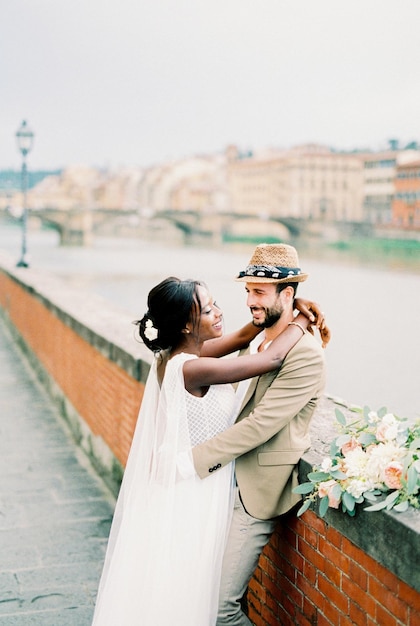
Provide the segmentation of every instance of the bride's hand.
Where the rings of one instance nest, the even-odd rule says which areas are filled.
[[[322,343],[322,347],[325,349],[331,338],[331,332],[329,328],[325,323],[325,320],[322,328],[319,328],[319,331]],[[313,327],[308,325],[307,332],[314,334],[313,331]]]
[[[315,302],[301,298],[295,298],[294,305],[297,310],[308,318],[313,325],[319,330],[322,342],[322,346],[324,349],[331,339],[331,332],[325,321],[325,315],[321,310],[318,304]],[[312,333],[312,326],[308,327],[308,331]]]
[[[308,318],[311,323],[316,325],[317,328],[321,328],[324,322],[324,314],[317,303],[306,299],[300,298],[295,298],[294,302],[294,306],[297,310]]]

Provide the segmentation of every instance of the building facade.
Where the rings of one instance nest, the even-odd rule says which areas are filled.
[[[290,218],[353,222],[363,220],[362,204],[363,188],[362,161],[356,155],[336,152],[326,147],[310,144],[283,151],[273,152],[232,160],[228,163],[228,178],[230,205],[233,213],[259,215],[274,218]]]
[[[411,162],[398,165],[396,173],[395,184],[395,194],[392,205],[392,223],[394,227],[406,230],[420,230],[420,159]]]
[[[392,203],[394,195],[394,185],[397,163],[397,151],[386,151],[377,153],[366,153],[360,155],[363,162],[363,220],[370,224],[383,225],[390,224],[392,219]]]

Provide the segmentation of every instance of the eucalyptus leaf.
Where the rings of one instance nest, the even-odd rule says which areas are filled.
[[[404,500],[406,501],[401,502],[396,505],[395,504],[394,510],[398,512],[402,512],[407,511],[409,507],[409,503],[408,500]]]
[[[351,441],[352,438],[350,434],[345,434],[338,436],[335,441],[338,448],[341,449],[342,446],[350,441]]]
[[[399,495],[399,491],[398,490],[391,492],[385,499],[386,506],[387,510],[389,510],[393,508],[395,501],[398,497]]]
[[[350,511],[354,510],[355,506],[355,500],[353,496],[347,492],[343,492],[342,499],[348,511]]]
[[[340,409],[336,408],[335,407],[335,412],[336,418],[339,423],[344,426],[346,425],[346,418],[344,414]]]
[[[397,499],[399,495],[399,492],[400,491],[396,490],[392,492],[386,497],[385,502],[390,503],[394,502]]]
[[[408,473],[408,469],[413,460],[414,456],[414,452],[407,452],[407,453],[405,456],[403,466],[403,475]]]
[[[408,469],[407,480],[407,492],[410,494],[416,493],[417,487],[418,474],[414,466],[412,466]]]
[[[320,517],[323,518],[328,510],[329,504],[328,496],[324,496],[320,501],[319,510]]]
[[[361,444],[367,446],[376,441],[376,438],[374,434],[365,432],[360,433],[360,434],[358,438]]]
[[[369,511],[369,512],[382,510],[386,508],[387,506],[386,502],[384,501],[380,501],[382,502],[379,502],[370,506],[364,508],[364,511]]]
[[[292,489],[293,493],[302,494],[308,494],[312,492],[315,488],[315,484],[310,482],[306,482],[301,484],[294,488]]]
[[[370,408],[368,406],[364,406],[362,412],[366,422],[367,420],[368,422],[368,416],[370,412]]]
[[[363,495],[365,499],[372,502],[376,502],[377,500],[377,495],[379,495],[371,491],[365,491]]]
[[[338,445],[337,444],[337,439],[335,439],[331,442],[330,449],[330,456],[333,457],[334,457],[339,453],[340,449]]]
[[[340,470],[336,469],[338,470],[334,470],[330,471],[330,476],[335,479],[337,480],[346,479],[347,477],[347,475]]]
[[[316,472],[312,472],[308,473],[307,477],[310,481],[315,482],[320,482],[325,481],[330,479],[330,474],[328,473],[323,472],[319,471],[314,471]]]
[[[339,501],[341,498],[343,492],[341,487],[339,484],[335,484],[337,485],[334,485],[331,491],[331,494],[335,499]]]
[[[309,499],[307,499],[302,505],[297,512],[297,516],[299,516],[303,514],[309,508],[311,504],[311,500]]]

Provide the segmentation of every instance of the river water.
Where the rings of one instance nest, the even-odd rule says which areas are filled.
[[[309,273],[309,279],[299,286],[298,295],[313,299],[320,304],[332,331],[332,339],[326,350],[327,370],[327,393],[352,404],[367,405],[376,410],[383,406],[403,417],[420,418],[420,251],[407,257],[372,254],[366,251],[351,257],[343,251],[332,251],[325,246],[313,249],[297,242],[302,270]],[[144,314],[148,289],[168,275],[204,280],[224,312],[225,326],[229,330],[249,320],[250,314],[246,307],[244,285],[233,280],[238,271],[246,266],[254,248],[254,244],[213,249],[134,239],[97,238],[90,248],[59,247],[57,233],[47,230],[37,230],[28,232],[28,244],[31,266],[54,274],[74,287],[98,294],[111,304],[126,311],[136,319]],[[19,257],[22,233],[16,224],[0,220],[0,249]]]

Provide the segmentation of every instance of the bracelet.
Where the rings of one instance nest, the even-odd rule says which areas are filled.
[[[290,325],[294,325],[298,327],[299,327],[303,334],[306,334],[306,330],[304,328],[299,322],[293,321],[288,323],[289,327]]]

